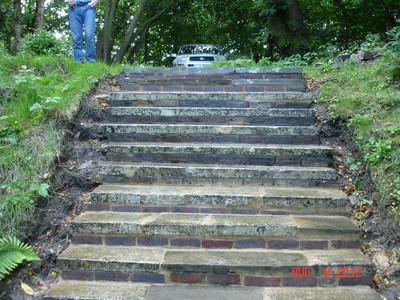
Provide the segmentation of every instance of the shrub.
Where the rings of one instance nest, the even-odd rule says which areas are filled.
[[[44,30],[40,30],[35,33],[26,35],[25,37],[24,48],[23,46],[24,51],[34,55],[39,55],[60,54],[67,55],[69,50],[65,47],[65,43],[63,43],[58,39],[57,39],[53,33]]]

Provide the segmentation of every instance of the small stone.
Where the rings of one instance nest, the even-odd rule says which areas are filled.
[[[349,195],[349,200],[352,205],[354,205],[358,203],[359,201],[358,197],[351,195],[350,197]]]
[[[90,166],[93,162],[94,161],[90,160],[86,162],[81,165],[80,166],[79,168],[80,170],[85,169]]]
[[[373,260],[376,264],[382,268],[386,268],[390,267],[390,265],[389,258],[382,252],[378,252],[373,256]]]

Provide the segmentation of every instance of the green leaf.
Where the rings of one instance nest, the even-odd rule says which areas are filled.
[[[51,185],[45,184],[47,183],[42,183],[39,188],[38,191],[39,194],[43,197],[47,197],[48,195],[48,190],[50,186]]]
[[[21,242],[15,237],[8,237],[6,238],[0,239],[0,280],[1,280],[23,261],[40,261],[40,259],[35,253],[30,245]]]
[[[10,182],[9,185],[9,187],[13,189],[17,189],[21,187],[17,184],[19,183],[14,182]]]

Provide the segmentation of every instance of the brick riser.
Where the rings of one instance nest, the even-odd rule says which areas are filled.
[[[62,278],[65,280],[82,280],[91,281],[95,280],[102,281],[126,281],[148,283],[194,284],[236,285],[241,286],[276,287],[323,287],[346,286],[361,285],[370,286],[373,281],[372,276],[352,277],[322,276],[311,275],[308,277],[294,277],[289,274],[286,276],[263,276],[259,274],[214,273],[182,272],[161,273],[149,272],[140,272],[101,271],[71,270],[66,269],[62,271]]]
[[[125,74],[118,76],[117,81],[121,83],[127,82],[131,79],[141,79],[143,78],[152,80],[173,79],[231,79],[229,80],[236,79],[300,79],[300,80],[304,78],[302,73],[288,73],[272,74],[274,73],[266,74],[253,74],[249,73],[231,74],[183,74],[166,74],[162,75],[134,74]]]
[[[270,135],[269,136],[263,135],[243,135],[211,134],[168,134],[156,133],[152,134],[132,133],[107,133],[107,139],[111,142],[184,142],[215,143],[250,143],[273,144],[289,144],[310,145],[308,144],[318,145],[320,141],[319,136],[301,135],[276,135],[278,136]]]
[[[240,92],[299,92],[305,92],[306,90],[304,86],[261,86],[253,85],[249,86],[239,85],[132,85],[125,84],[120,86],[121,91],[149,92],[227,92],[231,93]]]
[[[289,156],[251,156],[242,155],[242,156],[203,154],[188,154],[162,153],[116,153],[111,151],[107,151],[106,154],[107,159],[111,161],[140,162],[164,162],[179,163],[206,164],[204,163],[247,165],[278,166],[290,166],[321,167],[330,166],[332,162],[330,158],[326,156]]]
[[[148,247],[160,246],[169,248],[178,247],[185,247],[211,249],[289,249],[294,250],[327,249],[331,250],[338,249],[360,249],[360,239],[338,240],[316,240],[276,239],[228,239],[230,238],[218,239],[174,238],[163,237],[145,236],[115,235],[89,235],[75,234],[71,240],[73,244],[120,246],[150,246]]]
[[[305,117],[238,117],[198,116],[175,116],[171,117],[163,116],[147,116],[111,115],[107,115],[105,120],[112,122],[116,122],[136,124],[148,124],[167,123],[174,124],[178,123],[195,124],[214,124],[237,125],[262,125],[285,126],[309,126],[314,124],[314,117]]]

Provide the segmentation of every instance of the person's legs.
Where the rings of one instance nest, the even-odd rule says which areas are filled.
[[[69,16],[70,24],[70,28],[72,41],[73,53],[74,59],[76,62],[83,63],[82,43],[83,23],[83,16],[79,7],[73,6],[74,7],[70,7]]]
[[[96,22],[95,24],[96,16],[96,10],[95,8],[91,8],[90,5],[85,6],[84,23],[85,35],[86,55],[86,59],[90,62],[95,62],[96,60],[96,46],[95,42]]]

